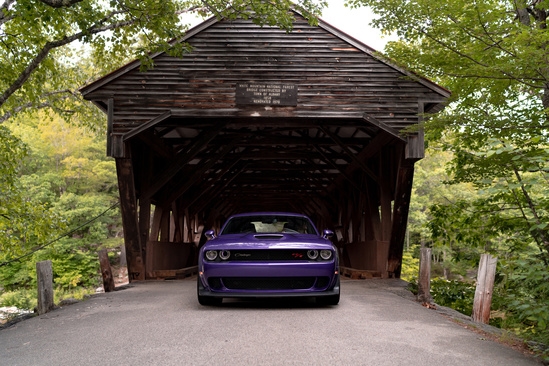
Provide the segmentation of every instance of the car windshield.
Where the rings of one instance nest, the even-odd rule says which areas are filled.
[[[316,230],[307,218],[298,216],[278,215],[253,215],[251,216],[241,216],[232,218],[225,226],[221,234],[254,233],[292,233],[313,234],[317,234]]]

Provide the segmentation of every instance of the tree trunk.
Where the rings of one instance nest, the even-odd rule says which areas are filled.
[[[482,254],[479,265],[475,295],[474,299],[472,319],[476,322],[487,324],[489,323],[490,316],[490,312],[495,276],[497,261],[497,257],[493,257],[488,254]]]

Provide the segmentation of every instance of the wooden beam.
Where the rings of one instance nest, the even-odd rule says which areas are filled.
[[[422,125],[424,112],[424,103],[419,101],[418,108],[418,131],[414,134],[410,134],[406,136],[406,143],[405,158],[407,159],[416,161],[424,158],[425,154],[424,141],[424,130]]]
[[[126,142],[132,138],[151,128],[152,128],[162,122],[171,117],[171,111],[167,111],[162,114],[139,126],[127,132],[123,136],[123,141]]]
[[[430,291],[431,273],[431,248],[422,247],[420,250],[420,264],[418,284],[418,291],[417,298],[419,302],[423,303],[432,304],[432,299]]]
[[[236,164],[240,162],[239,160],[236,160],[231,164],[222,172],[221,172],[216,180],[216,185],[211,186],[207,188],[198,189],[198,194],[194,195],[189,202],[188,207],[195,205],[195,211],[200,211],[204,210],[206,206],[220,194],[233,180],[237,178],[240,173],[246,168],[247,164],[245,162],[239,169],[238,167],[235,171],[231,171]],[[230,172],[230,176],[226,177]]]
[[[185,182],[178,182],[174,185],[179,188],[174,192],[169,195],[165,202],[167,205],[174,201],[180,197],[193,185],[200,180],[203,175],[205,171],[209,170],[215,163],[229,153],[237,144],[237,140],[235,140],[229,144],[224,146],[212,157],[207,162],[199,164],[200,168],[195,170],[191,177],[185,177]]]
[[[143,133],[139,135],[138,139],[142,141],[146,146],[146,148],[141,147],[139,144],[135,144],[135,140],[132,142],[133,146],[137,146],[142,148],[147,154],[153,156],[152,152],[156,153],[158,156],[168,160],[168,161],[174,158],[175,154],[172,145],[167,143],[167,139],[162,139],[151,132],[149,133]]]
[[[223,125],[221,124],[209,130],[205,131],[198,137],[190,148],[184,153],[178,155],[174,160],[170,167],[164,170],[163,174],[156,179],[155,183],[150,186],[143,194],[144,197],[149,198],[157,192],[168,182],[191,160],[223,129]]]
[[[381,223],[381,235],[380,240],[389,242],[392,229],[392,221],[391,202],[393,199],[392,193],[393,191],[392,187],[394,183],[391,178],[391,168],[397,163],[389,157],[387,151],[382,150],[379,157],[380,183],[379,185],[380,193]]]
[[[379,206],[380,198],[380,188],[378,184],[367,178],[364,184],[367,188],[367,199],[366,210],[368,217],[367,238],[371,240],[380,241],[382,237],[382,222],[380,216]]]
[[[113,149],[112,145],[113,141],[112,139],[114,119],[114,100],[113,98],[109,98],[107,104],[107,132],[106,155],[112,158],[113,154]]]
[[[391,135],[391,136],[404,142],[406,142],[406,140],[400,133],[400,131],[385,124],[378,120],[374,117],[368,114],[364,114],[363,117],[364,120],[377,127],[387,133]]]
[[[159,241],[164,242],[169,242],[170,240],[171,214],[170,205],[169,207],[168,205],[163,207],[162,215],[160,225],[160,236]]]
[[[39,315],[44,314],[54,309],[54,302],[53,279],[53,269],[51,260],[44,261],[36,262],[37,285],[37,311]]]
[[[336,165],[319,147],[315,146],[314,147],[318,153],[322,156],[323,160],[334,168],[338,170],[341,174],[353,187],[359,191],[365,192],[363,188],[356,184],[354,180],[346,171],[340,170],[339,166]]]
[[[111,156],[115,158],[126,158],[127,154],[126,153],[126,147],[128,147],[124,143],[120,134],[116,134],[115,133],[111,134]]]
[[[378,181],[379,177],[365,164],[363,160],[358,159],[356,154],[351,151],[339,138],[336,134],[332,133],[329,129],[322,127],[319,128],[327,135],[344,151],[345,151],[348,156],[351,157],[352,161],[357,165],[375,181]]]
[[[254,131],[253,133],[241,133],[237,130],[238,132],[218,136],[210,143],[217,145],[225,144],[234,138],[240,136],[241,140],[238,146],[247,147],[259,147],[284,146],[308,147],[312,144],[324,146],[330,146],[334,144],[334,141],[330,138],[321,137],[305,138],[301,136],[279,135],[264,135]],[[340,141],[346,145],[359,145],[365,147],[371,141],[372,137],[340,137]],[[195,138],[190,137],[188,138],[170,138],[169,141],[173,144],[185,144],[194,139]]]
[[[159,241],[159,237],[161,229],[161,225],[163,212],[164,208],[160,205],[155,205],[155,209],[153,215],[153,219],[150,231],[150,235],[148,241]]]
[[[136,178],[137,181],[141,190],[149,185],[153,177],[152,171],[154,162],[153,157],[138,146],[133,145],[132,156],[137,163],[135,164],[140,164],[139,174]],[[139,227],[140,243],[147,243],[151,229],[151,200],[143,197],[138,197],[138,223]],[[147,252],[143,250],[143,262],[147,264]],[[147,277],[147,272],[145,272],[145,276]]]
[[[151,204],[150,200],[146,199],[139,199],[139,217],[138,221],[140,237],[140,243],[146,243],[149,239],[149,235],[151,228],[151,220],[150,216],[151,212]],[[147,263],[148,252],[144,251],[143,254],[143,262]],[[147,273],[144,274],[147,276]]]
[[[115,287],[114,280],[108,256],[107,249],[103,249],[98,252],[98,256],[100,264],[100,268],[102,276],[103,283],[103,287],[105,292],[110,292],[114,291]]]
[[[388,268],[389,276],[395,278],[400,278],[401,269],[404,244],[406,230],[412,189],[414,168],[413,161],[402,159],[398,170],[393,212],[392,229],[389,249],[388,264]]]
[[[386,133],[380,133],[359,153],[357,158],[362,161],[366,161],[381,151],[382,147],[385,146],[395,139],[390,135]],[[345,169],[345,174],[349,176],[356,170],[359,168],[355,162],[347,165]],[[331,191],[336,190],[343,179],[346,179],[344,175],[342,175],[328,188],[328,192],[333,192]]]
[[[118,158],[115,159],[117,171],[120,196],[120,204],[124,233],[128,269],[129,281],[140,280],[145,280],[145,269],[139,230],[137,207],[137,201],[135,191],[133,168],[131,159],[126,159]]]

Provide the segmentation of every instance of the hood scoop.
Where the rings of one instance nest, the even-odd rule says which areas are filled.
[[[259,240],[279,240],[283,238],[285,236],[281,234],[257,234],[253,236]]]

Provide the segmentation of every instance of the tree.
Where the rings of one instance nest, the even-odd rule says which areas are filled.
[[[547,20],[549,2],[536,0],[530,2],[518,0],[459,1],[391,0],[380,2],[372,0],[350,0],[350,6],[369,6],[381,17],[373,22],[386,31],[398,34],[402,41],[391,43],[386,49],[389,56],[406,65],[416,72],[437,81],[453,92],[449,105],[444,112],[432,117],[427,124],[428,140],[432,143],[439,142],[443,148],[453,152],[454,156],[449,166],[454,183],[467,182],[475,185],[481,194],[475,204],[485,216],[490,218],[500,234],[514,235],[518,231],[522,233],[522,240],[532,240],[536,242],[546,262],[549,261],[549,221],[548,217],[549,169],[548,149],[549,68],[546,64],[549,58]]]
[[[293,14],[289,10],[295,8],[313,21],[323,5],[306,0],[300,0],[297,5],[285,0],[266,2],[259,0],[238,0],[228,3],[223,0],[111,0],[0,0],[0,124],[24,111],[29,121],[49,119],[52,127],[47,133],[53,134],[57,125],[54,120],[60,116],[75,123],[100,131],[105,129],[104,117],[96,107],[81,99],[77,89],[91,80],[110,71],[129,59],[140,58],[144,67],[152,67],[152,54],[164,51],[175,56],[182,56],[189,48],[178,41],[188,27],[179,19],[181,14],[194,11],[204,15],[211,14],[228,17],[252,17],[255,22],[262,25],[277,25],[289,30],[292,25]],[[41,151],[44,156],[53,158],[56,163],[49,173],[36,174],[40,169],[36,164],[49,164],[40,159],[24,159],[29,147],[13,136],[7,128],[0,128],[0,135],[0,233],[6,234],[0,243],[0,251],[14,254],[56,234],[50,227],[60,227],[52,212],[53,202],[40,195],[28,196],[29,190],[45,195],[51,194],[54,188],[80,192],[86,183],[89,190],[96,189],[103,173],[112,174],[111,162],[102,162],[97,165],[86,156],[72,151],[71,155]],[[55,168],[62,165],[71,166],[61,176],[55,173]],[[34,113],[38,108],[54,111],[48,115]],[[64,138],[50,141],[72,143]],[[32,139],[35,149],[42,141]],[[111,189],[116,187],[111,183],[104,181]],[[87,179],[81,179],[80,174],[87,175]],[[48,148],[56,149],[55,143]]]
[[[256,23],[263,25],[277,25],[290,30],[292,15],[289,10],[294,7],[313,22],[325,3],[308,0],[300,0],[295,4],[288,0],[267,1],[255,0],[237,0],[229,2],[222,0],[110,0],[3,0],[0,7],[0,123],[17,113],[30,108],[52,108],[68,117],[75,114],[87,112],[84,108],[87,104],[81,103],[77,89],[92,78],[102,75],[129,59],[140,58],[144,67],[151,67],[151,54],[164,51],[179,57],[189,49],[185,44],[171,41],[180,38],[188,27],[180,20],[181,13],[196,12],[203,15],[214,14],[218,16],[253,18]],[[83,65],[76,62],[80,54],[88,52],[92,57],[93,66],[83,72]]]
[[[52,227],[62,227],[57,216],[48,210],[52,207],[35,195],[27,195],[26,187],[18,178],[22,167],[21,163],[29,153],[28,145],[12,135],[6,127],[0,125],[0,171],[3,171],[0,175],[0,252],[5,256],[13,256],[31,248],[41,241],[46,241],[56,234]],[[35,192],[40,189],[35,186]]]
[[[549,32],[547,28],[549,0],[489,0],[481,1],[459,0],[386,0],[382,2],[371,0],[349,0],[350,6],[368,6],[381,17],[373,22],[384,31],[397,34],[402,41],[391,43],[386,49],[388,56],[450,89],[453,94],[448,106],[442,113],[430,117],[425,126],[428,142],[452,153],[452,159],[448,165],[449,183],[473,185],[477,194],[446,204],[438,204],[431,207],[429,224],[434,241],[441,245],[458,244],[471,247],[470,255],[475,248],[496,253],[500,257],[494,307],[505,314],[500,323],[545,343],[549,342],[549,313],[546,270],[549,263],[549,90]],[[456,260],[455,251],[451,259]],[[544,358],[549,359],[548,350]]]
[[[118,248],[122,240],[118,234],[122,231],[119,212],[115,209],[118,200],[115,163],[104,154],[104,138],[88,128],[72,124],[57,116],[44,119],[44,113],[37,112],[24,117],[15,117],[2,126],[0,130],[11,129],[7,139],[10,150],[6,155],[6,162],[13,165],[12,173],[2,181],[10,184],[10,191],[2,190],[0,210],[2,214],[0,221],[0,306],[9,305],[32,307],[36,292],[29,290],[36,285],[35,262],[48,259],[53,261],[56,293],[81,296],[98,285],[98,272],[97,251],[101,248]]]

